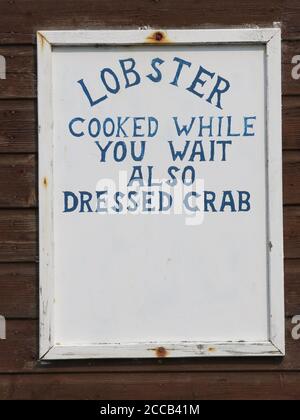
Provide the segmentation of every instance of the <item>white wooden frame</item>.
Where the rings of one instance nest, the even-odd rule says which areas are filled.
[[[146,30],[71,31],[41,31],[37,33],[38,51],[39,142],[39,194],[40,216],[40,360],[114,358],[191,357],[255,356],[284,356],[285,352],[283,249],[282,184],[281,94],[281,29],[273,28],[271,29],[181,30],[160,31]],[[243,342],[203,343],[197,342],[179,343],[134,343],[126,345],[103,344],[86,346],[63,346],[55,343],[54,324],[54,256],[53,195],[53,137],[52,90],[52,46],[141,45],[154,45],[187,45],[256,44],[265,45],[266,51],[267,81],[267,146],[268,204],[268,234],[267,253],[269,272],[268,286],[269,296],[269,342]],[[272,147],[268,146],[272,138]]]

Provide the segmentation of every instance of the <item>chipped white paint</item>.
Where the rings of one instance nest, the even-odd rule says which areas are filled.
[[[53,325],[53,305],[54,293],[53,288],[54,270],[54,263],[53,259],[54,251],[54,243],[53,239],[54,231],[52,202],[53,192],[53,142],[52,91],[51,72],[52,68],[51,57],[51,45],[45,40],[43,36],[38,34],[38,81],[39,101],[38,105],[39,123],[39,210],[40,218],[39,222],[40,242],[40,276],[41,280],[40,285],[40,356],[42,357],[47,354],[49,350],[54,344],[52,331]]]
[[[163,36],[163,40],[155,40],[155,30],[123,31],[44,31],[38,33],[38,68],[39,120],[39,180],[40,202],[40,358],[44,360],[112,358],[187,357],[277,356],[283,356],[285,352],[284,329],[283,250],[282,196],[281,114],[281,29],[232,29],[230,30],[165,30],[159,31]],[[266,105],[267,111],[266,134],[268,209],[267,219],[268,241],[266,245],[268,289],[266,306],[269,322],[269,338],[260,342],[234,340],[230,342],[215,342],[213,330],[211,333],[212,339],[207,341],[149,342],[91,343],[84,345],[80,343],[57,342],[56,338],[54,278],[55,268],[54,254],[53,183],[53,156],[54,134],[52,77],[53,47],[86,46],[134,46],[161,45],[162,50],[165,45],[182,46],[227,45],[260,45],[265,47],[267,68]]]
[[[278,349],[273,346],[270,342],[260,343],[196,343],[190,342],[188,343],[144,343],[122,344],[109,345],[103,344],[88,346],[56,346],[51,350],[46,359],[55,359],[59,360],[76,359],[82,359],[113,358],[170,358],[193,357],[243,357],[278,356]]]

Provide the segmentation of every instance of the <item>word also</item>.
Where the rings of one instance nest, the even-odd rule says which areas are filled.
[[[0,55],[0,79],[6,79],[6,60],[4,56]]]
[[[159,83],[165,80],[166,76],[163,72],[165,61],[158,57],[153,59],[149,65],[149,74],[142,75],[134,58],[119,60],[118,67],[114,69],[107,67],[100,70],[100,76],[95,76],[98,84],[100,79],[101,96],[92,90],[84,79],[77,80],[80,86],[91,107],[95,106],[107,100],[110,95],[116,95],[122,90],[132,88],[141,84],[146,81],[153,83]],[[225,93],[229,91],[231,85],[229,81],[215,72],[207,69],[201,65],[194,66],[192,63],[179,57],[174,57],[173,62],[173,69],[171,77],[168,76],[167,82],[171,85],[178,88],[183,87],[190,93],[199,98],[204,99],[209,103],[220,109],[223,109],[222,101]],[[189,83],[182,87],[182,75],[188,73],[189,79]]]
[[[293,67],[292,72],[292,78],[295,80],[299,80],[300,78],[300,55],[299,55],[292,57],[292,64],[295,64],[295,67]]]

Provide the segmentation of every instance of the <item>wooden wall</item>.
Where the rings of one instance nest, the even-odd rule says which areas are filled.
[[[300,0],[79,0],[0,0],[0,53],[7,59],[7,80],[0,80],[0,313],[7,318],[7,341],[0,341],[0,399],[78,398],[115,399],[138,398],[142,399],[277,398],[300,398],[300,342],[291,338],[291,318],[300,312],[300,81],[291,79],[292,57],[300,53]],[[149,25],[155,28],[169,28],[228,27],[236,25],[253,25],[272,26],[273,22],[281,22],[283,33],[283,103],[284,193],[287,356],[283,359],[185,360],[145,360],[109,361],[42,364],[38,363],[38,281],[37,168],[36,56],[36,31],[43,29],[72,29],[135,28]]]

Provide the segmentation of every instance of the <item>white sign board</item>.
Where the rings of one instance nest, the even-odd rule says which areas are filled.
[[[280,29],[149,31],[66,31],[38,33],[38,62],[40,194],[40,276],[41,285],[40,354],[41,359],[75,359],[141,357],[278,356],[284,355],[281,139],[281,66]]]

